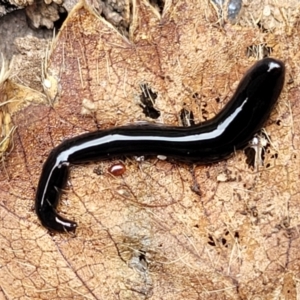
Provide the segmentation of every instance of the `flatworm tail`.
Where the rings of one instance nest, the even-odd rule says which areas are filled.
[[[37,190],[35,204],[36,212],[43,226],[51,230],[61,232],[75,231],[77,224],[60,216],[56,211],[62,189],[65,187],[68,176],[69,165],[119,156],[140,155],[163,155],[171,158],[203,164],[219,161],[231,155],[234,151],[245,147],[252,137],[262,126],[268,117],[281,92],[284,83],[285,69],[283,62],[269,57],[259,61],[245,74],[232,98],[222,110],[213,118],[200,124],[189,127],[160,126],[151,124],[126,126],[88,133],[66,140],[52,150],[44,165]]]

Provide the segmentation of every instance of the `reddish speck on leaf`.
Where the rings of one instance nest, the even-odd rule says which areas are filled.
[[[126,168],[124,164],[120,162],[115,164],[114,164],[108,168],[108,172],[115,176],[120,176],[124,174],[126,170]]]

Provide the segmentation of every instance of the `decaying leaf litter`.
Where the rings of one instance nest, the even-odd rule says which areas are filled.
[[[0,177],[1,217],[1,242],[2,248],[0,278],[2,293],[11,299],[26,295],[31,298],[100,298],[160,299],[196,299],[200,297],[210,299],[235,299],[252,296],[267,299],[277,296],[296,298],[298,287],[299,254],[297,250],[298,228],[298,165],[299,133],[298,102],[299,84],[297,18],[289,17],[291,24],[283,23],[270,31],[252,27],[242,20],[243,26],[226,23],[219,24],[216,9],[209,2],[189,1],[166,2],[162,16],[146,1],[138,1],[132,8],[133,14],[128,39],[121,35],[116,29],[81,3],[71,13],[53,43],[46,65],[44,79],[45,95],[5,80],[1,85],[1,101],[10,103],[1,106],[1,114],[11,116],[11,128],[15,128],[10,150],[5,149]],[[193,112],[196,123],[210,118],[218,112],[230,98],[244,72],[257,58],[256,54],[261,47],[271,48],[273,56],[285,61],[287,67],[286,84],[279,103],[264,128],[272,142],[265,152],[264,165],[257,169],[248,166],[244,152],[237,152],[232,158],[211,166],[195,166],[160,160],[155,158],[138,161],[133,158],[120,158],[128,169],[122,177],[113,177],[106,171],[117,159],[72,168],[68,189],[63,196],[60,211],[66,215],[74,217],[79,224],[76,237],[65,235],[50,235],[39,223],[32,209],[35,190],[43,162],[52,148],[64,139],[91,130],[102,129],[142,120],[153,121],[145,116],[139,104],[142,86],[146,84],[157,94],[154,106],[161,114],[154,122],[181,126],[179,112],[183,107]],[[299,7],[291,2],[279,8],[283,16],[298,12]]]

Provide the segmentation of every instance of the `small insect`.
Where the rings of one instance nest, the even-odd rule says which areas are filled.
[[[126,169],[125,165],[121,162],[111,165],[108,169],[108,172],[115,176],[120,176],[124,174],[126,170]]]

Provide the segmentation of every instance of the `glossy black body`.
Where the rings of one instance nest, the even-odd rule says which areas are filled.
[[[64,218],[57,214],[56,209],[61,192],[65,185],[68,177],[69,164],[77,164],[90,161],[107,159],[111,157],[135,155],[164,155],[170,158],[199,163],[212,163],[223,159],[232,154],[235,150],[242,149],[262,126],[268,117],[281,92],[284,83],[285,67],[281,61],[270,58],[265,58],[257,63],[245,74],[232,98],[222,110],[213,118],[201,124],[188,127],[176,127],[145,124],[147,125],[133,125],[120,127],[88,133],[66,140],[52,150],[44,165],[38,186],[35,203],[36,212],[43,225],[48,229],[61,232],[76,230],[77,224]]]

